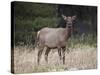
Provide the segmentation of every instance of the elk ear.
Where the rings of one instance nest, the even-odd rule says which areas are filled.
[[[75,20],[77,16],[75,14],[73,17],[72,15],[72,20]]]
[[[66,16],[62,14],[63,15],[61,15],[64,20],[68,19],[67,18]]]

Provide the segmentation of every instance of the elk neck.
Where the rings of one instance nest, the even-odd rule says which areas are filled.
[[[72,31],[72,27],[70,28],[66,27],[66,36],[67,38],[71,37]]]

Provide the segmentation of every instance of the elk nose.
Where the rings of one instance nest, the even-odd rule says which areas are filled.
[[[71,28],[71,26],[68,26],[68,28]]]
[[[68,23],[67,27],[68,26],[69,29],[72,25],[72,23]]]

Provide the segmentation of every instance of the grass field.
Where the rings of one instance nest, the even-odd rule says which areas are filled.
[[[38,48],[33,49],[33,45],[21,45],[23,46],[19,45],[14,47],[14,69],[15,73],[25,73],[40,72],[44,72],[59,71],[63,71],[67,70],[65,71],[79,70],[92,69],[96,69],[97,67],[97,40],[96,35],[94,35],[89,34],[89,35],[85,36],[87,35],[78,36],[78,40],[76,35],[76,39],[75,37],[71,37],[67,43],[66,42],[66,47],[68,47],[70,51],[68,54],[66,49],[65,58],[65,63],[63,66],[61,59],[60,61],[57,49],[52,49],[50,53],[49,54],[48,59],[48,63],[47,63],[44,58],[45,48],[40,61],[40,65],[37,64],[37,58]]]
[[[35,50],[31,47],[33,46],[16,46],[14,52],[14,67],[15,73],[23,73],[38,72],[44,72],[57,71],[72,70],[77,70],[92,69],[96,69],[97,67],[97,48],[88,46],[83,46],[79,48],[68,48],[70,49],[70,53],[68,54],[66,51],[65,65],[62,64],[62,60],[61,62],[58,55],[57,49],[52,49],[48,57],[49,60],[48,65],[46,62],[44,58],[44,53],[45,51],[43,52],[42,57],[40,63],[40,65],[37,65],[37,53],[38,49],[36,47]]]

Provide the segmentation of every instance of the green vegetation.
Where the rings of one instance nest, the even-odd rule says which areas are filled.
[[[84,34],[80,35],[82,36],[76,35],[78,36],[72,36],[67,43],[67,45],[66,46],[70,48],[83,48],[87,46],[91,47],[95,47],[96,49],[97,45],[97,39],[96,34],[90,34],[92,33],[85,35],[87,34]]]
[[[56,25],[57,19],[53,17],[54,18],[50,18],[46,17],[48,18],[37,17],[36,19],[32,21],[33,20],[24,20],[16,19],[15,33],[15,41],[16,45],[20,43],[17,42],[23,42],[25,44],[30,44],[31,43],[32,44],[33,42],[33,45],[36,37],[36,32],[42,28],[45,27],[56,27],[57,23]]]
[[[64,71],[64,65],[60,66],[62,65],[51,65],[47,66],[36,66],[33,68],[33,72],[52,72],[50,71],[54,72],[59,71]]]
[[[58,23],[59,25],[60,17],[57,15],[62,14],[58,12],[58,5],[54,4],[56,5],[50,4],[52,5],[48,4],[35,3],[25,2],[14,2],[14,14],[15,26],[15,30],[14,34],[15,33],[14,37],[15,39],[15,45],[28,45],[32,44],[34,45],[35,40],[37,31],[44,27],[57,27]],[[74,6],[69,6],[73,8],[71,9],[69,7],[68,5],[68,10],[73,10],[74,12],[74,8],[76,10],[77,14],[78,14],[80,15],[76,17],[80,20],[82,19],[82,21],[88,25],[89,29],[89,31],[92,31],[91,34],[87,31],[88,36],[84,33],[80,35],[77,35],[77,38],[73,37],[69,39],[72,39],[68,41],[70,41],[70,43],[69,45],[72,47],[75,45],[79,43],[79,44],[83,44],[85,45],[89,44],[93,46],[96,46],[97,35],[96,33],[96,20],[95,18],[97,17],[93,17],[96,16],[96,12],[95,8],[90,7]],[[94,12],[90,14],[91,11],[92,11]],[[66,12],[65,12],[66,14],[68,13]],[[80,27],[82,26],[77,26]],[[81,14],[82,12],[82,16]],[[90,15],[94,15],[92,16]],[[93,20],[95,19],[95,21]],[[94,23],[95,25],[93,25]],[[84,9],[81,9],[82,8]]]
[[[25,45],[30,44],[34,44],[36,36],[36,32],[42,28],[45,27],[55,27],[57,26],[57,22],[58,20],[56,16],[56,5],[43,4],[39,3],[33,4],[34,3],[20,2],[15,2],[15,8],[14,6],[15,12],[15,19],[14,17],[15,21],[15,45],[19,45],[21,44]]]

